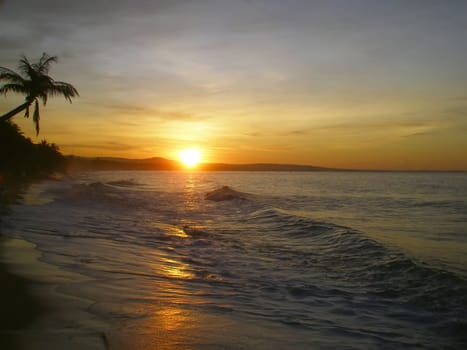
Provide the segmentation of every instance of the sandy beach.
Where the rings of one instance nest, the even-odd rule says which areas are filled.
[[[324,349],[348,347],[373,349],[460,348],[465,344],[465,264],[461,223],[465,222],[465,174],[311,173],[197,173],[116,171],[85,173],[61,180],[33,183],[18,205],[12,205],[10,213],[3,217],[3,260],[10,272],[29,280],[27,291],[40,300],[43,310],[29,325],[9,333],[21,349],[257,349]],[[237,193],[250,195],[228,200],[205,200],[219,184],[226,184]],[[416,202],[406,196],[419,183],[427,184],[419,191]],[[441,245],[440,237],[456,241],[456,245]],[[385,190],[388,183],[395,189],[389,196]],[[437,256],[427,248],[435,244]],[[409,242],[417,242],[417,251]],[[417,237],[423,231],[423,240]]]
[[[1,225],[0,228],[0,307],[2,311],[0,314],[0,347],[4,349],[19,349],[17,333],[31,325],[45,310],[38,298],[31,293],[31,281],[12,272],[12,266],[9,265],[6,256],[6,252],[9,240],[1,235]],[[8,209],[8,205],[14,201],[18,194],[17,190],[11,191],[2,186],[0,201],[0,226],[1,224],[1,216],[5,215]],[[9,255],[13,252],[9,251]]]
[[[57,286],[78,281],[83,282],[87,278],[75,273],[66,272],[54,266],[41,261],[41,253],[37,250],[35,245],[23,239],[2,236],[0,231],[0,307],[2,311],[0,315],[0,348],[13,350],[28,349],[106,349],[105,338],[103,330],[106,326],[87,311],[92,301],[66,295],[57,291]],[[2,191],[9,196],[2,197],[2,216],[7,215],[8,207],[18,199],[19,189],[13,191]]]
[[[10,266],[6,266],[4,255],[6,238],[0,237],[1,250],[0,271],[0,302],[2,311],[0,314],[0,347],[3,349],[19,349],[17,333],[25,329],[33,323],[44,311],[44,307],[40,302],[38,298],[31,293],[31,281],[10,272],[9,270]]]

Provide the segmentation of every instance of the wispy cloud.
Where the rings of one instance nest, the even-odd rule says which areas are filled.
[[[77,142],[75,147],[109,150],[143,150],[132,144],[145,144],[148,152],[151,142],[175,148],[178,142],[213,140],[214,147],[244,150],[250,155],[269,150],[308,154],[319,145],[323,152],[344,142],[343,148],[364,144],[369,150],[377,143],[423,136],[435,140],[438,133],[466,129],[465,63],[467,59],[465,42],[467,2],[463,1],[438,2],[414,1],[335,1],[275,0],[233,1],[229,0],[115,1],[93,0],[70,1],[48,0],[0,0],[0,66],[15,67],[21,53],[35,59],[44,51],[59,56],[60,64],[53,66],[52,77],[75,84],[81,95],[67,112],[55,111],[52,102],[44,112],[58,125],[59,113],[68,113],[70,126],[60,138],[58,130],[52,134],[60,145],[70,142],[70,129],[89,142]],[[18,100],[9,96],[7,101],[0,101],[1,109]],[[105,142],[121,138],[121,146]],[[203,132],[194,129],[209,124]]]
[[[287,136],[304,136],[309,135],[310,131],[310,129],[306,128],[304,129],[297,129],[289,131],[284,134]]]

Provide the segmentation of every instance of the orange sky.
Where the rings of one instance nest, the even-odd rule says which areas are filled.
[[[110,8],[107,3],[83,1],[67,6],[52,0],[37,1],[0,1],[0,28],[3,38],[0,47],[0,66],[15,68],[21,53],[35,60],[43,51],[59,56],[59,63],[53,66],[50,73],[56,79],[72,83],[82,95],[70,105],[60,98],[52,98],[42,112],[40,140],[44,138],[59,145],[63,153],[87,156],[115,156],[137,158],[157,156],[176,159],[181,148],[199,147],[206,162],[248,163],[255,162],[293,163],[340,168],[417,170],[422,169],[467,170],[467,51],[464,34],[467,30],[466,2],[396,1],[289,1],[285,4],[274,0],[244,1],[211,1],[207,0],[134,3],[118,0]],[[0,97],[0,113],[21,104],[21,96]],[[18,116],[14,120],[35,140],[31,121]]]

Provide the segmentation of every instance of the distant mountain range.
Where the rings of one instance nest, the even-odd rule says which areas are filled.
[[[158,157],[143,159],[132,159],[122,158],[102,157],[92,158],[73,156],[68,156],[69,164],[70,169],[75,170],[187,170],[180,162]],[[214,163],[200,163],[195,170],[210,171],[322,171],[339,170],[337,169],[326,168],[307,165],[285,164],[256,163],[252,164],[236,164]]]
[[[333,169],[308,165],[284,164],[261,163],[245,164],[236,164],[214,163],[206,163],[204,164],[200,164],[199,168],[202,170],[211,171],[322,171],[337,170]]]

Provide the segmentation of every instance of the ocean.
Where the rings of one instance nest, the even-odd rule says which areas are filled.
[[[72,339],[76,349],[355,349],[459,349],[467,347],[467,173],[342,172],[204,172],[112,171],[79,173],[57,181],[45,181],[31,186],[20,204],[12,206],[10,214],[2,219],[2,234],[32,243],[38,253],[40,263],[49,267],[37,283],[47,285],[55,309],[23,335],[31,344],[38,340],[51,343],[55,339]],[[205,193],[226,185],[243,194],[238,198],[224,201],[206,201]]]

